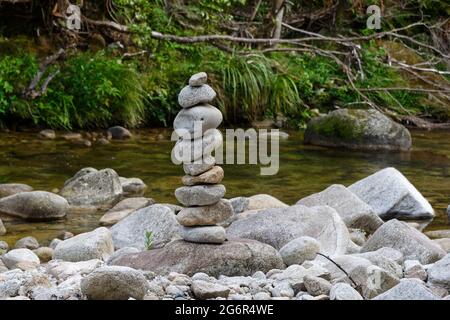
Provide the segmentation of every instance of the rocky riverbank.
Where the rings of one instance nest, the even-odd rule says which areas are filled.
[[[434,216],[433,208],[414,186],[395,168],[386,168],[349,186],[333,185],[323,191],[301,199],[294,205],[288,205],[269,195],[259,195],[221,200],[221,204],[233,209],[232,216],[220,224],[225,228],[228,240],[222,245],[182,241],[182,228],[178,223],[181,207],[170,204],[159,204],[130,190],[140,190],[144,187],[139,183],[131,183],[134,188],[128,188],[130,180],[119,176],[111,169],[84,168],[65,183],[59,194],[34,191],[28,186],[15,184],[0,184],[0,210],[5,214],[33,221],[41,219],[58,219],[74,207],[83,208],[96,207],[111,208],[98,223],[105,226],[76,236],[67,231],[48,243],[40,243],[32,237],[23,238],[9,248],[7,243],[0,241],[0,298],[7,299],[226,299],[237,300],[260,299],[337,300],[358,299],[450,299],[450,232],[446,230],[422,233],[418,223],[398,220],[430,218]],[[7,233],[8,222],[3,227]]]

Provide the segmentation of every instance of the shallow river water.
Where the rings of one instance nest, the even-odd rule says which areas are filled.
[[[380,169],[391,166],[396,167],[414,184],[431,203],[438,214],[426,229],[450,229],[444,210],[450,202],[450,132],[429,132],[419,131],[413,132],[413,150],[405,153],[379,152],[363,152],[332,149],[302,145],[302,133],[293,131],[288,139],[280,141],[280,170],[276,176],[261,176],[259,165],[223,165],[225,172],[225,178],[223,182],[227,188],[227,197],[248,196],[260,193],[268,193],[289,204],[293,204],[303,197],[322,190],[332,184],[337,183],[348,185]],[[149,186],[145,194],[159,202],[176,203],[173,193],[175,188],[181,185],[182,167],[173,165],[170,159],[170,152],[173,144],[170,140],[170,130],[161,130],[143,130],[135,133],[135,137],[127,141],[115,141],[105,146],[95,145],[91,148],[76,146],[63,140],[46,141],[36,138],[36,133],[0,133],[0,183],[26,183],[38,190],[50,191],[61,188],[65,180],[84,167],[113,168],[123,177],[139,177]],[[71,213],[64,220],[41,223],[32,223],[1,216],[9,233],[5,236],[0,236],[0,240],[6,240],[11,245],[19,238],[30,235],[45,243],[53,238],[62,230],[66,230],[77,233],[91,230],[98,226],[98,221],[103,213]]]

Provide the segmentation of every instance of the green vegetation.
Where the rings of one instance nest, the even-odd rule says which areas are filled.
[[[423,63],[438,56],[434,50],[409,42],[391,41],[387,39],[370,39],[357,42],[360,47],[356,58],[346,46],[334,41],[312,41],[301,47],[291,44],[277,46],[265,44],[246,44],[231,42],[217,42],[185,43],[153,39],[151,31],[180,36],[228,34],[238,37],[269,38],[273,29],[275,19],[271,15],[271,1],[261,3],[250,22],[249,14],[257,1],[233,0],[194,0],[187,5],[180,1],[115,0],[113,8],[106,12],[92,4],[84,6],[84,13],[93,19],[114,21],[130,28],[131,32],[124,34],[104,28],[93,31],[79,49],[69,49],[66,56],[46,70],[40,84],[53,72],[59,71],[50,82],[47,91],[35,99],[26,98],[23,94],[38,70],[40,63],[67,39],[61,36],[49,33],[45,41],[25,41],[23,36],[8,36],[8,32],[13,26],[0,23],[0,126],[14,127],[20,124],[67,129],[105,127],[117,124],[133,127],[149,125],[169,126],[179,108],[176,103],[178,93],[193,72],[208,71],[211,84],[218,93],[217,105],[222,109],[228,124],[247,123],[256,120],[284,115],[291,127],[300,128],[318,111],[326,112],[337,107],[367,107],[369,101],[399,118],[403,115],[418,115],[440,121],[449,121],[448,95],[418,91],[382,90],[377,89],[406,87],[432,89],[449,87],[449,76],[421,72],[420,77],[388,63],[391,58],[411,64]],[[311,32],[331,37],[341,34],[356,36],[371,36],[375,31],[366,29],[366,7],[378,1],[353,1],[333,7],[334,1],[286,1],[285,22]],[[380,3],[389,15],[382,21],[383,31],[408,25],[419,20],[416,14],[418,8],[424,12],[425,23],[442,22],[449,13],[444,1],[418,0],[403,0],[400,4]],[[404,35],[431,46],[438,35],[437,30],[419,26],[406,31]],[[287,39],[307,36],[284,27],[282,36]],[[327,11],[331,12],[309,22],[308,14]],[[437,62],[424,67],[446,70],[445,63]],[[92,41],[98,38],[105,42],[100,48]],[[125,43],[124,49],[115,46],[116,42]],[[329,24],[331,17],[335,17],[335,24]],[[340,64],[335,57],[346,65]]]
[[[152,231],[146,231],[145,234],[145,246],[146,250],[151,250],[153,245],[153,235]]]
[[[341,140],[353,142],[362,139],[363,130],[364,128],[360,125],[356,125],[352,115],[349,114],[344,116],[322,117],[316,119],[312,121],[312,131],[316,132],[322,136],[333,138],[337,138]]]

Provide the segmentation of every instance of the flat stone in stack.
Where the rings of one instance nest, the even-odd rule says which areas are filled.
[[[226,241],[226,230],[218,224],[228,219],[234,213],[229,200],[222,199],[227,189],[221,184],[224,174],[222,167],[216,165],[215,158],[210,154],[221,145],[223,141],[222,134],[216,129],[221,123],[223,118],[220,110],[209,104],[216,96],[215,92],[207,83],[207,73],[201,72],[192,76],[189,81],[189,85],[182,89],[178,97],[178,102],[183,109],[179,112],[174,121],[174,128],[180,137],[173,150],[178,159],[182,159],[185,176],[181,179],[184,186],[176,189],[175,194],[178,201],[186,207],[177,214],[177,220],[182,226],[182,237],[186,242],[220,244]],[[187,155],[183,154],[183,150],[192,151]]]

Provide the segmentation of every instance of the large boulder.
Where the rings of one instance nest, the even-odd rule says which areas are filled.
[[[434,217],[434,211],[430,204],[408,180],[407,178],[394,168],[385,168],[349,186],[349,190],[370,206],[381,218],[386,219],[398,218],[399,219],[425,219]]]
[[[232,276],[247,276],[251,275],[257,271],[267,272],[272,269],[282,269],[284,265],[278,252],[272,247],[254,240],[240,239],[234,239],[226,242],[220,245],[212,244],[200,244],[192,243],[181,240],[174,241],[168,244],[163,248],[123,256],[113,262],[113,264],[127,266],[137,269],[153,271],[158,274],[167,274],[174,272],[185,274],[191,276],[199,272],[203,272],[211,276],[217,277],[221,275]]]
[[[350,246],[355,245],[351,242],[349,233],[345,224],[336,211],[332,208],[327,206],[307,207],[300,205],[296,205],[287,208],[269,209],[236,221],[229,226],[227,232],[228,237],[237,237],[257,240],[279,249],[292,240],[304,236],[308,236],[317,240],[320,244],[322,253],[329,255],[341,254],[345,254]]]
[[[245,211],[250,210],[258,210],[262,209],[279,208],[285,208],[289,206],[276,198],[270,195],[266,194],[257,194],[259,195],[255,195],[248,198],[248,205]]]
[[[25,184],[15,183],[6,183],[4,184],[0,184],[0,198],[6,197],[12,195],[23,192],[26,192],[33,191],[32,187]]]
[[[360,199],[343,185],[332,185],[323,191],[304,198],[298,201],[297,204],[310,207],[314,206],[327,205],[335,209],[349,228],[355,228],[364,230],[369,233],[373,233],[379,227],[383,224],[382,219],[374,212],[372,208]]]
[[[149,288],[149,285],[145,277],[142,272],[128,267],[112,266],[105,266],[97,269],[81,280],[81,291],[88,299],[95,300],[127,300],[130,298],[142,300]]]
[[[0,199],[0,212],[10,215],[33,221],[34,220],[51,220],[61,218],[65,216],[69,208],[67,200],[62,197],[55,194],[43,191],[33,191],[29,192],[25,192],[19,193]]]
[[[445,257],[434,264],[428,269],[428,282],[433,285],[445,288],[446,290],[450,291],[450,254],[447,254]]]
[[[125,247],[134,247],[140,250],[146,250],[146,232],[152,232],[152,248],[160,248],[172,240],[180,237],[180,227],[176,220],[174,212],[168,207],[163,205],[156,204],[151,206],[140,209],[134,212],[116,224],[111,228],[111,232],[115,247],[118,249]]]
[[[95,259],[107,260],[110,255],[114,252],[114,247],[110,231],[106,227],[101,227],[89,232],[80,234],[59,243],[54,250],[54,259],[58,259],[72,262],[85,261]]]
[[[383,224],[368,240],[363,246],[361,252],[368,252],[373,251],[385,247],[389,247],[397,250],[404,254],[404,260],[417,260],[424,264],[432,263],[440,259],[445,256],[446,252],[419,231],[398,220],[394,219]]]
[[[76,206],[105,206],[114,205],[121,198],[123,191],[118,174],[113,169],[102,169],[104,170],[95,171],[80,175],[77,173],[78,177],[66,183],[60,192],[60,195],[67,199],[70,204]]]
[[[99,221],[100,225],[108,226],[113,225],[126,217],[133,212],[137,210],[148,206],[154,204],[154,200],[152,199],[141,197],[134,198],[128,198],[123,200],[117,204],[109,210],[101,217]]]
[[[440,300],[440,297],[435,294],[429,289],[425,286],[423,282],[417,279],[402,279],[399,284],[398,284],[389,290],[377,296],[372,300]]]
[[[339,109],[313,119],[308,123],[304,138],[305,143],[316,145],[331,147],[342,147],[351,149],[374,150],[399,150],[406,151],[411,148],[412,140],[409,131],[403,126],[393,121],[378,111],[372,109],[368,110],[343,109]]]

